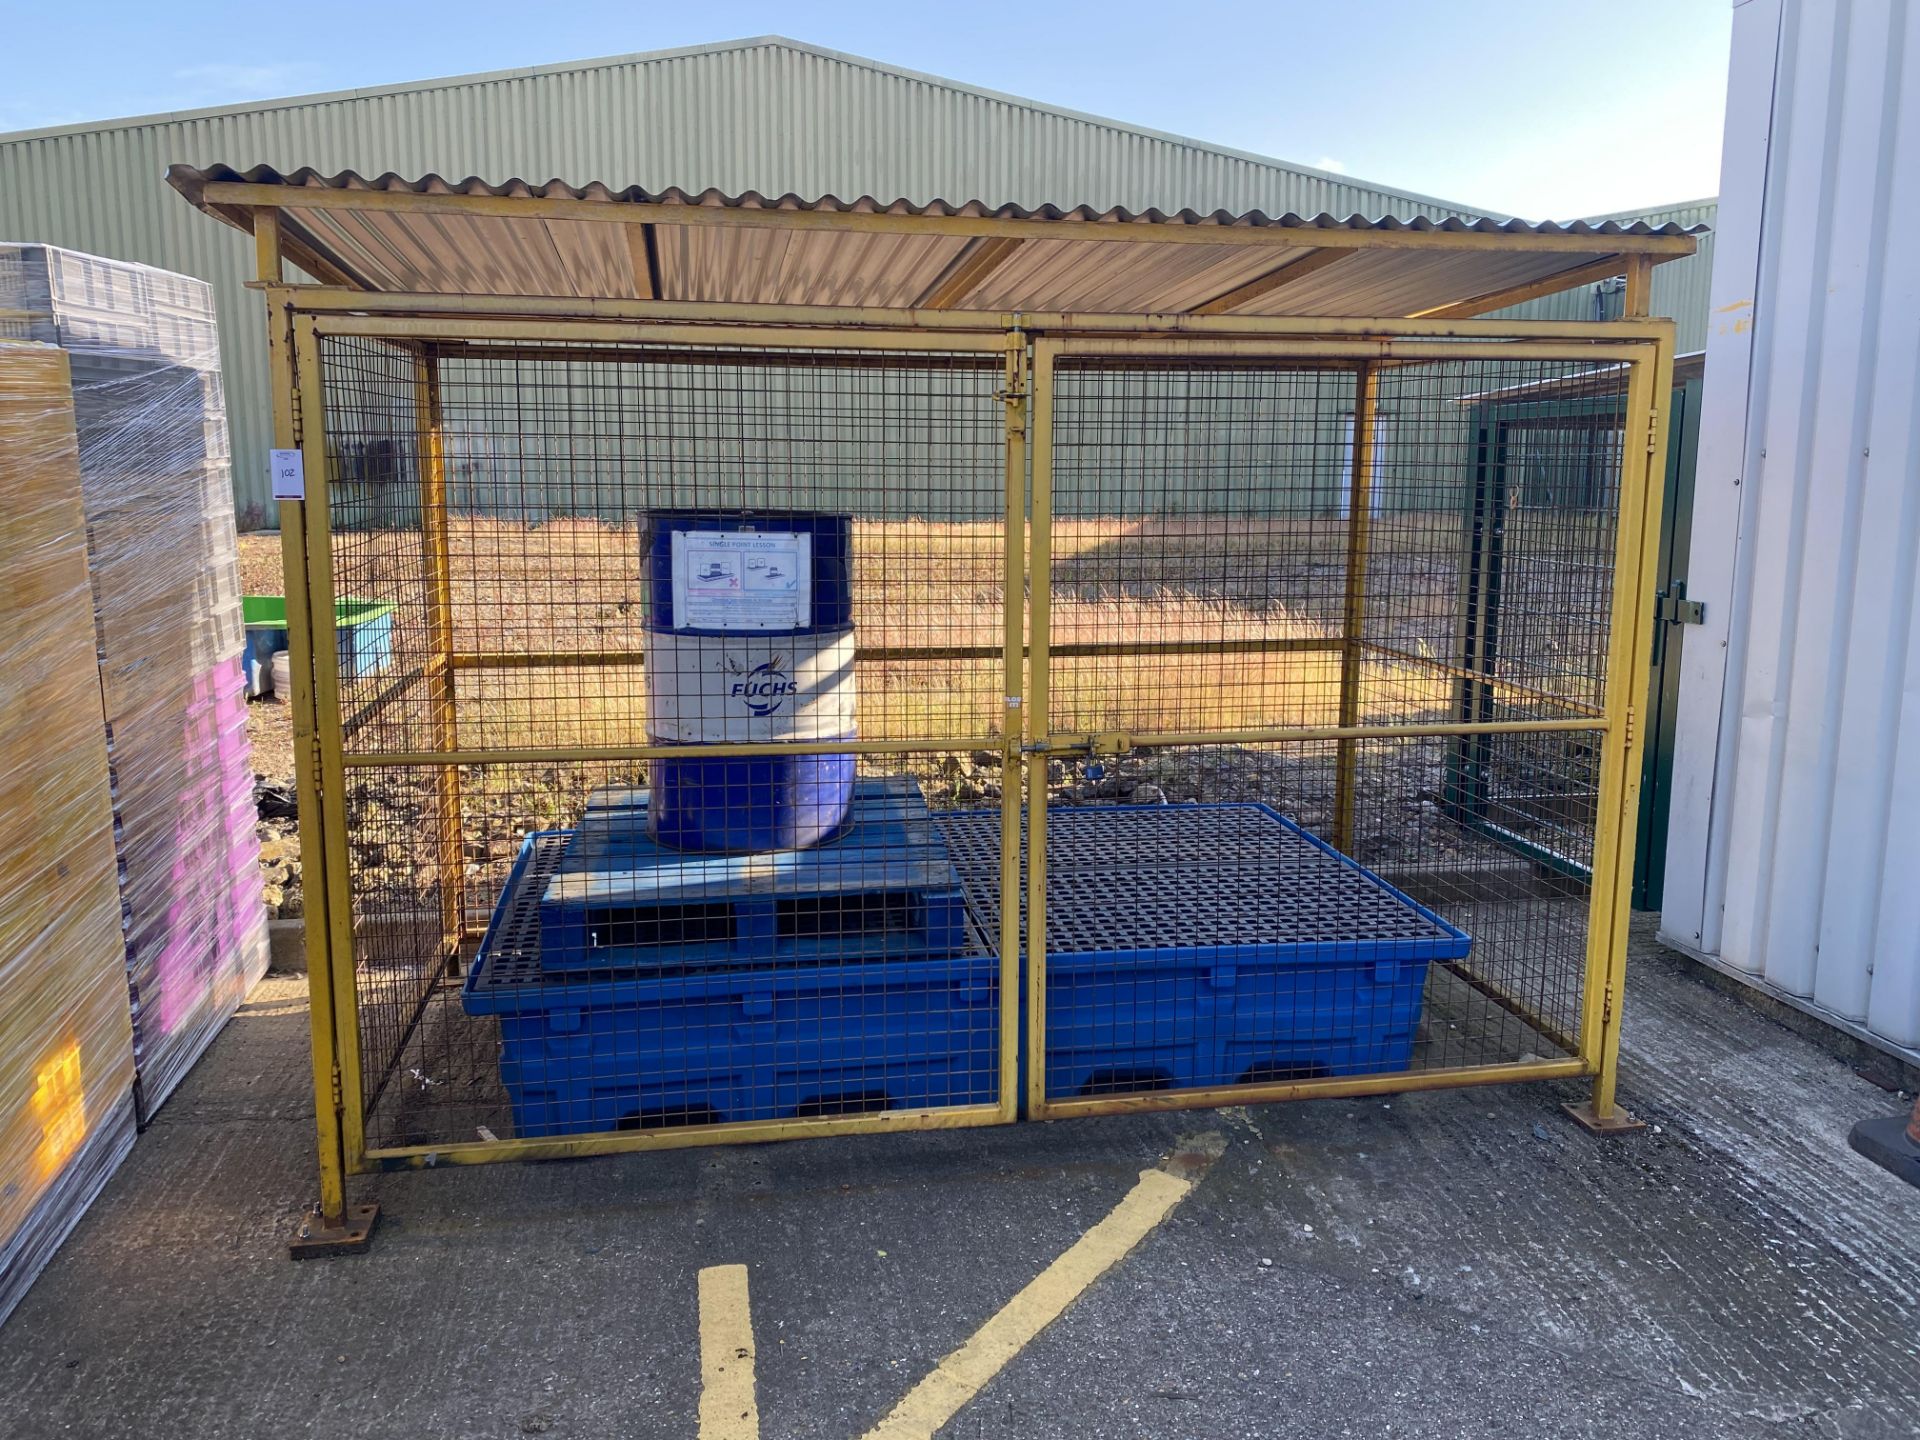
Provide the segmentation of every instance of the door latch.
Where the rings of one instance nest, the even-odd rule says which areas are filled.
[[[1686,599],[1686,581],[1674,580],[1665,588],[1656,593],[1657,610],[1656,617],[1666,623],[1697,625],[1704,623],[1705,606],[1703,602]]]

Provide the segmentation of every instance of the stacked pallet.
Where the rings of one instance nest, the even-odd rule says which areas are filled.
[[[0,616],[0,833],[7,841],[0,849],[0,1321],[6,1317],[122,1159],[134,1139],[133,1065],[107,759],[98,680],[74,416],[65,355],[51,347],[0,341]]]
[[[254,821],[242,664],[245,642],[215,321],[210,291],[198,280],[45,246],[0,245],[0,328],[64,348],[71,366],[100,687],[103,694],[142,1122],[163,1102],[266,968],[267,948]]]

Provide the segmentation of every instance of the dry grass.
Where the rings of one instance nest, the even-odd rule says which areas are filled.
[[[1345,530],[1329,521],[1248,521],[1215,517],[1154,521],[1066,520],[1054,527],[1053,646],[1241,646],[1228,653],[1057,655],[1052,666],[1055,729],[1154,731],[1335,723],[1340,665],[1332,649],[1259,650],[1258,644],[1333,645],[1338,635]],[[856,525],[854,616],[865,650],[986,648],[992,657],[868,660],[859,668],[859,729],[869,739],[997,736],[1006,707],[997,651],[1003,634],[1004,540],[999,525],[861,521]],[[463,516],[451,535],[455,644],[463,652],[639,653],[646,647],[638,529],[565,519],[533,527]],[[633,743],[644,720],[642,673],[637,666],[597,665],[470,675],[463,683],[461,735],[468,745],[596,745]],[[389,601],[397,606],[396,650],[401,663],[425,656],[424,562],[418,536],[378,531],[335,539],[339,591]],[[1372,666],[1363,699],[1371,714],[1412,716],[1449,703],[1451,686],[1416,666]],[[1381,554],[1398,546],[1423,574],[1437,548],[1431,522],[1418,518],[1381,528]],[[1437,609],[1436,586],[1422,582],[1416,614]]]
[[[1191,516],[1150,520],[1062,519],[1053,526],[1052,644],[1057,652],[1100,645],[1110,653],[1053,656],[1051,724],[1056,731],[1204,731],[1337,723],[1346,530],[1338,520]],[[1000,525],[861,520],[855,524],[855,622],[863,651],[973,647],[985,657],[863,659],[858,671],[858,731],[868,739],[970,738],[991,743],[1007,713],[999,652],[1003,632],[1004,540]],[[646,644],[639,528],[563,518],[537,526],[458,516],[450,534],[454,644],[463,653],[641,654]],[[546,668],[466,671],[459,686],[459,741],[473,747],[622,745],[644,740],[644,672],[638,664],[585,663]],[[1384,516],[1374,525],[1368,634],[1416,657],[1447,654],[1457,605],[1459,522],[1456,516]],[[395,606],[395,667],[348,686],[348,711],[371,707],[398,675],[422,666],[428,651],[426,563],[420,535],[406,531],[346,532],[333,538],[336,592]],[[1438,665],[1409,662],[1369,661],[1362,675],[1361,714],[1375,724],[1451,718],[1455,684]],[[358,748],[431,748],[430,697],[418,687],[384,697],[378,716],[353,739]],[[281,589],[277,536],[242,536],[242,572],[249,591]],[[255,706],[256,742],[266,771],[286,753],[284,710]],[[1213,652],[1164,653],[1169,647],[1224,646]]]

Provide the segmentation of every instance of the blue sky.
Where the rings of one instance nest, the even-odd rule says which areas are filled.
[[[30,0],[0,0],[12,51],[0,95],[0,131],[540,64],[774,33],[953,79],[1528,218],[1565,218],[1696,198],[1716,192],[1730,22],[1730,0],[1371,0],[1077,4],[737,3],[721,0],[686,6],[593,0],[374,4],[348,0],[291,8],[213,0],[53,5]],[[608,176],[611,182],[649,184],[649,176]]]

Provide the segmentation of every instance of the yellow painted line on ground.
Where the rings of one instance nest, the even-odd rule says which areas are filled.
[[[1193,1181],[1158,1169],[1142,1172],[1139,1182],[1107,1216],[1082,1236],[912,1390],[867,1436],[864,1440],[929,1440],[1031,1341],[1093,1283],[1149,1234],[1193,1188]]]
[[[698,1274],[699,1313],[702,1390],[699,1408],[699,1440],[758,1440],[760,1431],[756,1397],[755,1358],[746,1266],[736,1264],[704,1268]]]

